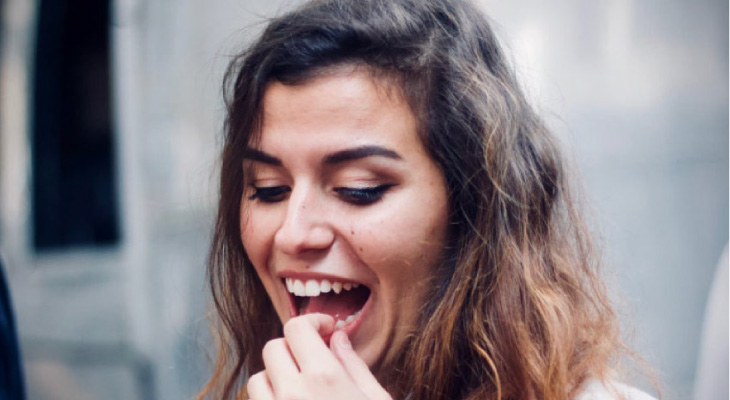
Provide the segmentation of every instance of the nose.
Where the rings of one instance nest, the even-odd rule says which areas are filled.
[[[295,188],[289,196],[285,217],[274,238],[274,245],[282,252],[289,255],[300,255],[309,251],[325,250],[333,244],[335,235],[327,217],[327,208],[321,196],[317,191],[303,188],[299,191]]]

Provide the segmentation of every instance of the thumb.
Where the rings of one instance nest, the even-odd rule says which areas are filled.
[[[362,392],[370,399],[387,400],[391,400],[391,397],[380,384],[371,372],[367,365],[357,354],[352,347],[351,343],[346,333],[341,330],[336,330],[332,335],[330,342],[331,349],[350,377]]]

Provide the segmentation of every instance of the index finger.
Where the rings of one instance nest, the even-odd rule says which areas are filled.
[[[334,318],[326,314],[314,313],[293,318],[284,325],[284,335],[290,350],[301,370],[310,369],[317,367],[321,367],[325,363],[337,364],[338,363],[325,341],[334,331]]]

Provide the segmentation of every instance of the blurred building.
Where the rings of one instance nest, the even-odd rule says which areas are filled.
[[[209,374],[208,329],[205,313],[207,294],[204,271],[215,203],[217,151],[220,145],[221,114],[220,81],[230,55],[248,37],[240,31],[270,9],[263,9],[254,2],[47,0],[5,0],[2,9],[0,84],[0,245],[11,282],[25,361],[29,399],[178,399],[194,397]]]
[[[217,154],[222,123],[221,78],[230,56],[257,33],[264,20],[298,1],[210,0],[1,0],[0,18],[0,254],[5,262],[17,313],[30,399],[192,399],[206,379],[212,354],[205,313],[208,299],[204,270],[215,205]],[[691,399],[704,309],[715,266],[728,237],[728,3],[716,0],[613,0],[594,3],[576,0],[503,2],[482,0],[509,52],[531,98],[561,138],[580,172],[604,239],[607,267],[627,328],[627,338],[659,371],[667,399]]]

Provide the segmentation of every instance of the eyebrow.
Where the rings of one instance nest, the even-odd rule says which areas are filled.
[[[373,156],[378,156],[396,160],[400,160],[403,158],[396,152],[381,146],[371,145],[338,151],[326,156],[323,161],[324,164],[336,164],[365,158]]]
[[[283,162],[279,159],[262,151],[250,148],[246,148],[243,153],[243,158],[246,159],[276,166],[281,166]]]
[[[329,165],[342,163],[375,156],[383,157],[402,161],[402,157],[396,152],[381,146],[373,145],[368,145],[359,147],[337,151],[333,153],[326,155],[323,160],[323,164]],[[282,161],[276,157],[259,150],[249,148],[244,150],[242,158],[275,166],[282,166]]]

